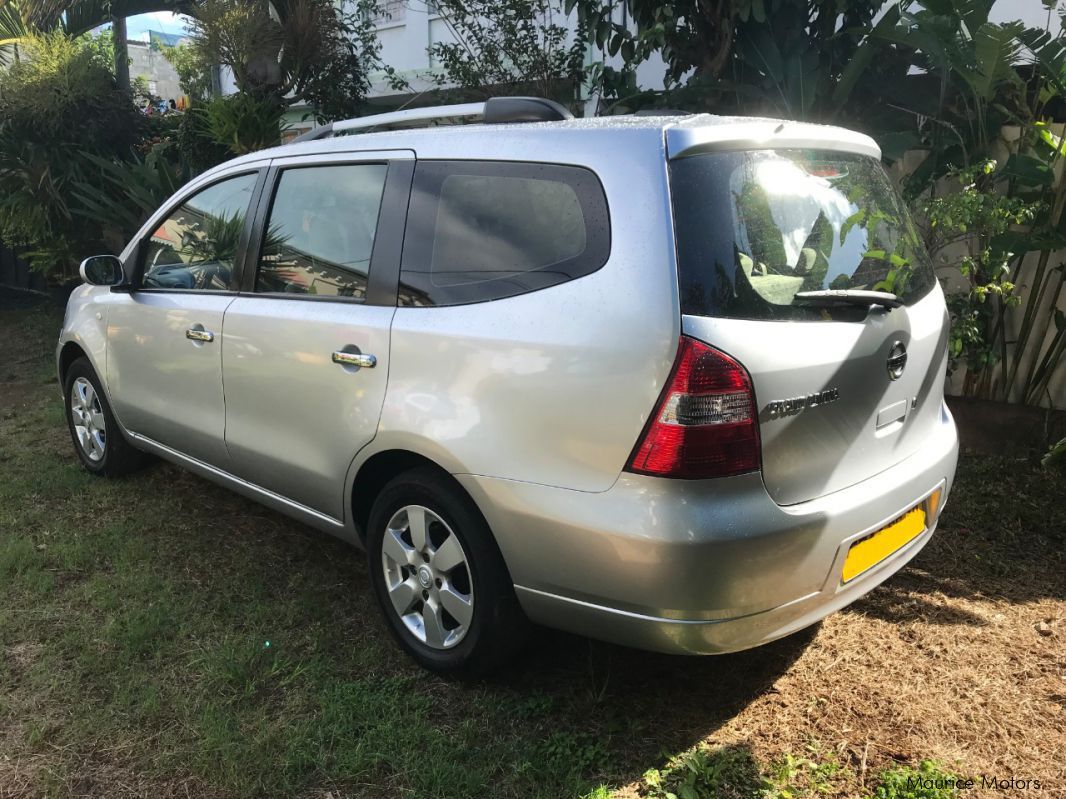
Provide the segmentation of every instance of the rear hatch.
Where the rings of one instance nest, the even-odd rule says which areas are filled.
[[[916,453],[939,420],[946,360],[947,314],[932,268],[906,210],[877,159],[868,156],[807,148],[696,153],[670,162],[684,333],[718,348],[742,363],[751,374],[759,419],[764,485],[777,503],[787,505],[806,501],[860,482]],[[855,302],[855,291],[887,291],[903,302],[897,306]],[[847,296],[834,299],[802,294],[828,290],[844,291]]]

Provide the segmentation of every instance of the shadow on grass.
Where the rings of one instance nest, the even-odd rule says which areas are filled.
[[[933,624],[987,626],[987,619],[960,606],[956,601],[995,600],[1019,604],[1066,597],[1066,504],[1061,501],[1065,489],[1062,476],[1016,458],[963,455],[960,459],[956,482],[935,535],[915,560],[872,593],[846,610],[893,622],[925,621]]]
[[[895,575],[875,590],[847,608],[842,612],[860,614],[892,623],[903,623],[921,620],[926,623],[941,625],[985,626],[989,623],[984,617],[954,605],[948,604],[937,593],[948,597],[953,595],[942,590],[944,584],[954,582],[936,575],[931,575],[911,565]]]
[[[519,663],[488,681],[487,687],[514,692],[548,692],[562,683],[578,686],[592,704],[606,704],[606,712],[622,717],[651,710],[656,742],[671,751],[693,745],[692,734],[701,738],[743,709],[784,674],[812,642],[818,627],[814,627],[755,650],[713,657],[664,655],[609,644],[551,630],[539,629]]]

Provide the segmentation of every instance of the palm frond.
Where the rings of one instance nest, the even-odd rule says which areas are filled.
[[[126,17],[162,11],[177,13],[188,13],[193,6],[190,0],[0,0],[0,39],[4,39],[4,10],[12,6],[18,9],[18,16],[25,28],[43,31],[53,30],[58,27],[71,36],[78,36],[111,21],[115,17]]]
[[[7,67],[14,59],[19,45],[24,42],[30,31],[22,15],[19,5],[13,0],[0,0],[0,67]]]

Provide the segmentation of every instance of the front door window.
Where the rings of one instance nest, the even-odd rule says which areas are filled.
[[[150,237],[145,245],[144,271],[141,282],[142,288],[205,291],[223,291],[233,289],[233,276],[240,242],[250,201],[257,179],[256,173],[248,173],[216,183],[189,198],[171,212]]]

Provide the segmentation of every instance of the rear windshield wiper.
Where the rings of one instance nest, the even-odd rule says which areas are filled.
[[[795,299],[818,306],[827,306],[841,304],[868,306],[876,304],[891,308],[900,307],[904,302],[895,294],[887,292],[863,290],[829,290],[799,292],[794,295]]]

